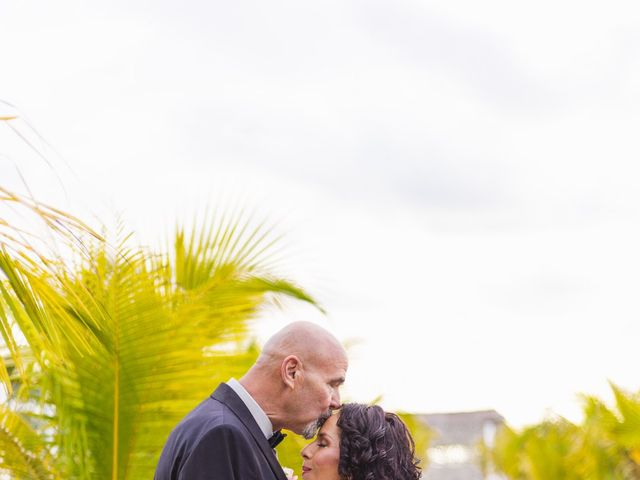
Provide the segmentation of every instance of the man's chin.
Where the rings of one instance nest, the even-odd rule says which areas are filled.
[[[315,421],[310,423],[306,426],[305,426],[300,434],[301,436],[307,440],[311,440],[312,439],[316,436],[316,432],[318,431],[317,420]]]

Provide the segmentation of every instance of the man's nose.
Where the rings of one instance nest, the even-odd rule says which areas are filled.
[[[340,394],[338,388],[334,389],[332,393],[331,400],[330,408],[333,409],[337,409],[341,406],[340,399]]]

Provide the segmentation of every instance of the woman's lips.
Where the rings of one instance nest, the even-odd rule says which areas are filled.
[[[302,467],[302,475],[304,475],[304,474],[309,472],[311,469],[311,468],[303,466]]]

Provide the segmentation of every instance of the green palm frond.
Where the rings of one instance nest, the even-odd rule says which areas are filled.
[[[22,338],[38,352],[40,361],[61,362],[64,353],[61,349],[59,340],[64,337],[73,338],[75,348],[82,349],[89,348],[86,329],[67,313],[70,293],[61,296],[60,284],[54,273],[56,266],[61,262],[60,255],[53,246],[43,247],[39,239],[11,223],[4,214],[7,208],[24,208],[24,214],[43,223],[49,233],[58,240],[58,244],[70,246],[76,251],[82,251],[82,244],[78,239],[84,235],[97,239],[102,238],[79,219],[27,197],[18,195],[0,187],[0,265],[0,331],[4,345],[8,350],[20,372],[22,369],[18,345]],[[0,366],[0,381],[7,393],[11,394],[11,386],[6,368],[2,362]]]
[[[18,412],[14,411],[5,404],[0,404],[0,474],[4,471],[11,473],[12,478],[34,480],[48,480],[61,478],[53,466],[54,460],[46,441],[43,441],[43,432],[38,432],[25,416]]]
[[[640,396],[626,393],[616,386],[611,384],[616,403],[616,408],[620,415],[621,420],[617,426],[613,430],[616,436],[626,448],[640,448]]]
[[[591,396],[584,396],[584,421],[576,425],[561,418],[545,421],[517,432],[504,426],[497,436],[495,447],[485,452],[485,461],[494,465],[510,479],[532,480],[554,478],[562,479],[635,480],[640,478],[640,441],[639,434],[640,402],[638,397],[624,392],[611,384],[616,400],[615,408],[608,407],[603,401]]]
[[[255,346],[247,342],[251,324],[262,306],[275,295],[284,295],[315,304],[312,298],[301,288],[274,275],[264,264],[273,241],[264,226],[252,227],[235,217],[223,218],[214,227],[194,228],[188,236],[179,228],[172,251],[158,252],[127,246],[131,242],[121,241],[114,248],[101,239],[84,242],[72,262],[46,262],[46,269],[37,262],[19,262],[7,251],[1,252],[0,266],[5,275],[0,303],[4,342],[11,360],[3,363],[6,384],[10,373],[23,372],[12,397],[16,405],[25,405],[25,398],[17,402],[17,393],[29,392],[26,403],[34,402],[49,412],[46,432],[37,429],[44,451],[55,452],[50,471],[72,479],[106,478],[119,479],[150,478],[168,433],[185,414],[209,394],[219,382],[244,373],[259,354]],[[31,353],[28,362],[20,352],[23,347],[14,334],[18,330]],[[16,462],[14,476],[21,466]]]

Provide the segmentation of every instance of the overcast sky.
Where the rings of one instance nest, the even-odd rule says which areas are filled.
[[[292,305],[283,313],[271,312],[256,333],[261,339],[292,319],[307,318],[324,324],[345,340],[355,340],[346,393],[351,400],[368,401],[382,394],[385,407],[420,412],[495,408],[515,425],[540,420],[548,410],[579,419],[578,392],[608,396],[607,379],[637,391],[640,270],[639,144],[640,106],[640,8],[636,2],[380,1],[117,1],[103,2],[55,2],[5,1],[0,3],[0,99],[15,105],[21,118],[11,124],[43,148],[51,166],[23,146],[12,129],[0,123],[0,186],[24,192],[22,175],[36,196],[85,217],[106,220],[120,214],[142,242],[156,240],[179,219],[221,202],[241,203],[278,223],[290,253],[286,274],[310,289],[330,313],[324,318],[304,306]],[[28,130],[27,119],[51,145],[46,147]]]

